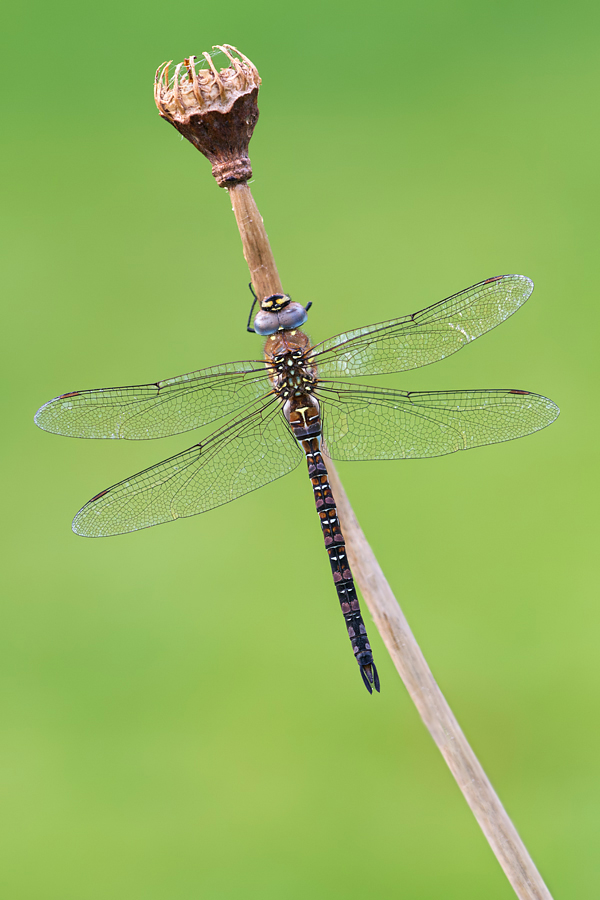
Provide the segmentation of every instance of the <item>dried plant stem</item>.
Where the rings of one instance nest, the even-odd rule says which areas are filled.
[[[282,285],[262,219],[253,197],[249,185],[243,181],[228,188],[234,212],[242,241],[244,255],[250,271],[253,287],[259,300],[277,293],[283,293]]]
[[[354,514],[333,463],[328,459],[327,464],[352,570],[363,596],[396,667],[425,724],[441,752],[503,869],[520,900],[553,900],[512,823],[468,743],[437,684]],[[282,292],[281,282],[263,223],[247,183],[240,183],[228,188],[255,290],[259,298]]]

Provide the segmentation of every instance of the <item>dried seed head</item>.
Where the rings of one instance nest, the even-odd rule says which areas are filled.
[[[210,68],[197,70],[196,56],[189,57],[175,67],[173,76],[169,78],[171,61],[160,66],[155,76],[155,101],[160,114],[211,161],[215,179],[222,188],[247,180],[253,175],[247,150],[258,117],[257,96],[261,79],[255,66],[233,46],[226,44],[214,47],[227,56],[231,64],[218,73],[208,53],[202,53]]]

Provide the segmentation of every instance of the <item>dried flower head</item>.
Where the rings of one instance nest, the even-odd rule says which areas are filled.
[[[215,178],[221,188],[248,180],[252,174],[248,151],[249,142],[258,118],[257,94],[261,80],[254,64],[231,45],[225,44],[214,48],[225,54],[231,63],[228,67],[218,72],[209,53],[202,54],[208,65],[209,69],[197,69],[196,57],[192,56],[177,65],[171,78],[168,71],[173,61],[160,65],[155,78],[155,101],[161,116],[168,121],[211,161]]]

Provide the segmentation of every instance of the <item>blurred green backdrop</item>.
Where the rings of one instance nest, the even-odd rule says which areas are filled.
[[[256,192],[285,285],[297,300],[314,302],[309,324],[313,339],[413,311],[489,276],[520,271],[537,282],[532,300],[513,319],[445,363],[386,381],[408,389],[516,386],[546,394],[562,407],[562,416],[550,429],[520,441],[429,461],[339,464],[348,494],[442,688],[556,898],[598,898],[598,781],[597,427],[598,4],[582,2],[349,2],[168,4],[110,1],[100,4],[30,2],[5,12],[3,315],[5,512],[2,518],[3,576],[0,890],[9,900],[190,900],[194,898],[509,898],[514,896],[370,626],[384,693],[369,699],[352,660],[304,470],[204,516],[110,540],[84,540],[70,533],[71,516],[93,493],[197,440],[188,434],[162,442],[77,442],[36,431],[31,418],[39,404],[67,390],[150,381],[259,352],[258,340],[243,330],[249,306],[248,277],[227,195],[213,183],[208,162],[158,118],[151,94],[157,64],[229,40],[253,59],[262,73],[261,116],[251,147]],[[298,575],[298,552],[316,574],[309,588]],[[312,622],[310,659],[299,622]],[[276,532],[281,553],[266,538]]]

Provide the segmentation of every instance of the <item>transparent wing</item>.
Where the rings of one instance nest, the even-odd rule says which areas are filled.
[[[54,433],[79,438],[105,438],[150,439],[163,437],[194,429],[235,411],[269,391],[270,387],[264,364],[256,361],[241,361],[204,369],[151,384],[70,392],[60,396],[42,406],[35,415],[35,422],[41,429]]]
[[[405,392],[362,386],[351,388],[347,384],[319,384],[318,396],[322,406],[323,434],[328,455],[337,460],[362,460],[434,457],[479,446],[511,440],[530,434],[551,424],[559,414],[559,409],[552,401],[542,396],[524,391],[510,390],[483,390],[436,392]]]
[[[283,416],[279,403],[274,399],[267,403],[257,403],[249,411],[200,443],[109,488],[90,500],[75,516],[72,529],[78,534],[90,537],[103,537],[137,530],[204,512],[250,492],[292,471],[304,457]]]
[[[529,297],[533,289],[533,283],[529,278],[519,275],[504,275],[484,281],[414,314],[341,334],[316,345],[310,352],[321,377],[348,377],[404,371],[430,364],[457,352],[465,345],[489,331],[513,314]]]

